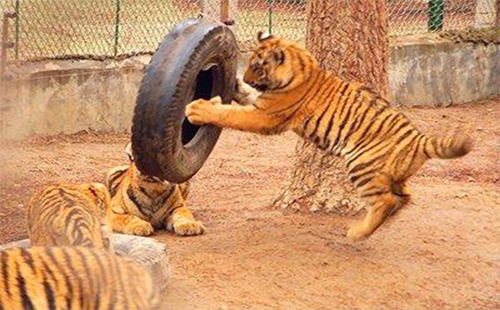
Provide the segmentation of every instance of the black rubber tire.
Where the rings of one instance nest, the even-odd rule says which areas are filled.
[[[152,58],[142,82],[135,107],[132,130],[132,144],[134,160],[139,170],[146,175],[155,176],[173,183],[182,183],[190,179],[203,165],[213,149],[222,130],[212,125],[194,126],[185,119],[185,106],[194,99],[202,98],[209,99],[219,95],[225,104],[232,101],[236,83],[237,61],[237,43],[234,35],[228,27],[220,23],[198,19],[188,19],[180,24],[167,35]]]

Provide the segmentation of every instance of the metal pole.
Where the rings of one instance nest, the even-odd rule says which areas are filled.
[[[206,8],[205,4],[205,0],[200,0],[199,4],[200,8],[200,11],[202,14],[205,13],[205,9],[206,11],[205,6]]]
[[[15,7],[15,54],[15,58],[16,62],[19,61],[19,52],[20,32],[20,0],[16,0]]]
[[[226,25],[230,26],[234,26],[235,22],[231,15],[231,0],[221,0],[221,4],[220,21]]]
[[[114,56],[116,57],[118,54],[119,41],[120,29],[120,18],[121,4],[121,0],[116,0],[115,22],[115,26],[114,43]]]
[[[268,23],[269,33],[271,36],[272,32],[272,19],[273,9],[272,9],[274,2],[274,0],[270,0],[269,8],[268,13]]]
[[[442,30],[443,26],[444,12],[444,0],[429,0],[428,5],[428,31],[433,32]]]
[[[229,5],[229,0],[221,0],[221,4],[220,19],[221,22],[224,22],[229,19],[230,12]]]
[[[4,107],[3,103],[5,95],[6,87],[5,88],[6,76],[7,54],[7,50],[14,46],[13,42],[9,41],[9,19],[16,18],[16,13],[12,11],[5,11],[3,15],[2,23],[2,27],[0,40],[1,44],[0,53],[0,108]]]

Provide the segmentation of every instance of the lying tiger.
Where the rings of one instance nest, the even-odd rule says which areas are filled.
[[[169,230],[173,230],[179,236],[200,235],[205,231],[203,224],[195,219],[192,213],[186,206],[185,201],[189,192],[189,183],[174,184],[152,177],[141,174],[134,164],[130,143],[126,148],[126,152],[130,161],[129,165],[115,167],[108,172],[106,179],[107,186],[111,195],[111,203],[113,212],[112,226],[114,231],[134,235],[147,236],[153,233],[155,229],[165,227]]]
[[[112,251],[111,238],[112,233],[110,196],[105,185],[98,183],[55,183],[43,187],[33,195],[29,202],[28,211],[28,229],[30,241],[33,246],[74,246],[91,247],[100,250],[106,249]]]
[[[108,252],[86,247],[32,247],[27,249],[23,248],[11,248],[0,252],[0,309],[17,310],[29,309],[44,310],[78,310],[91,309],[95,310],[122,309],[146,310],[157,309],[160,302],[160,292],[153,277],[147,269],[125,258],[114,255]]]
[[[388,102],[370,89],[360,84],[347,82],[337,77],[331,72],[321,69],[318,62],[309,52],[293,43],[280,38],[258,35],[259,44],[250,59],[243,80],[238,82],[238,89],[234,99],[240,104],[223,105],[219,96],[210,100],[198,99],[189,104],[186,109],[186,115],[192,124],[208,124],[262,134],[277,134],[291,130],[333,155],[339,155],[345,160],[349,178],[370,208],[364,220],[351,226],[346,236],[353,240],[359,240],[369,237],[394,211],[403,206],[409,201],[410,195],[406,182],[426,160],[433,158],[454,158],[466,155],[472,149],[472,141],[466,136],[457,136],[441,139],[426,136],[417,130],[404,115],[389,106]],[[262,93],[256,95],[252,87]]]

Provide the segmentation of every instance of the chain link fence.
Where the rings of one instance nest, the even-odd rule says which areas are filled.
[[[199,12],[199,1],[191,0],[171,0],[167,1],[139,0],[0,0],[0,7],[1,11],[12,10],[16,12],[16,16],[12,22],[9,40],[15,43],[14,52],[16,60],[37,60],[49,58],[71,58],[76,56],[87,57],[114,57],[125,54],[131,55],[154,51],[158,43],[173,26],[185,18],[198,16]]]
[[[449,30],[459,30],[467,28],[480,28],[498,25],[498,0],[388,0],[389,29],[391,35],[405,35],[444,31]]]
[[[64,58],[113,58],[154,52],[158,44],[167,32],[176,24],[185,18],[202,16],[219,20],[222,15],[236,21],[234,29],[243,49],[253,42],[257,31],[262,30],[300,42],[305,42],[307,23],[307,0],[0,0],[0,10],[4,12],[10,10],[17,14],[12,20],[8,37],[0,40],[14,42],[14,47],[9,50],[9,60],[24,61]],[[499,14],[499,0],[387,0],[390,35],[397,36],[478,27],[498,26]]]

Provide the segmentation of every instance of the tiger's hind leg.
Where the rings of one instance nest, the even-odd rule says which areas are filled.
[[[362,221],[352,225],[349,230],[347,234],[348,238],[354,241],[362,240],[367,238],[393,213],[396,208],[398,204],[398,200],[396,196],[390,192],[382,194],[378,196],[376,201],[370,204],[370,209],[365,217]]]
[[[114,231],[126,234],[142,236],[147,236],[151,235],[154,231],[153,226],[148,222],[143,220],[136,216],[128,214],[122,214],[114,213],[112,216],[112,227]]]
[[[407,184],[403,182],[401,183],[395,183],[391,186],[391,190],[394,195],[396,196],[397,200],[397,204],[391,215],[393,215],[397,212],[402,209],[402,207],[409,203],[411,199],[411,193],[409,188]]]
[[[398,184],[391,181],[387,175],[380,175],[375,177],[360,188],[358,188],[361,197],[367,201],[370,207],[368,213],[363,220],[351,226],[347,234],[348,238],[354,241],[362,240],[367,238],[383,224],[387,218],[409,201],[409,191],[404,183]]]

